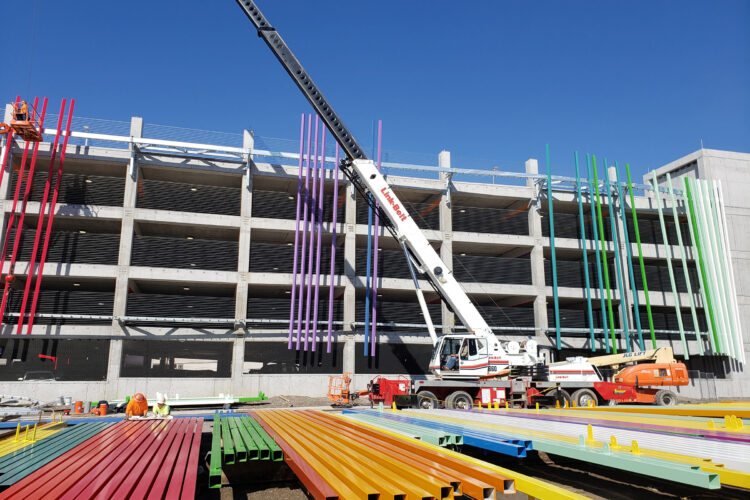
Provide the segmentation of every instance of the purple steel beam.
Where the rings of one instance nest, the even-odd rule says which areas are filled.
[[[302,236],[301,261],[300,280],[298,296],[298,312],[297,317],[296,350],[300,350],[300,339],[302,326],[301,321],[302,321],[304,298],[305,285],[306,241],[306,236],[308,228],[307,219],[308,210],[309,190],[310,165],[311,143],[312,116],[311,113],[308,118],[306,164],[305,171],[303,218],[303,229]]]
[[[306,298],[304,350],[308,351],[309,330],[311,317],[312,283],[312,272],[314,252],[313,251],[313,244],[315,235],[316,223],[316,212],[315,208],[316,202],[316,191],[318,175],[318,156],[320,115],[316,115],[315,131],[314,136],[314,148],[312,178],[312,184],[310,204],[310,236],[309,241],[310,251],[308,257],[308,269]]]
[[[298,175],[298,185],[296,207],[296,224],[293,251],[294,252],[293,259],[292,285],[291,292],[290,313],[288,343],[288,349],[292,349],[295,317],[295,306],[297,279],[298,253],[300,222],[301,198],[303,185],[302,176],[304,157],[304,143],[305,117],[304,112],[301,117]]]
[[[336,256],[336,231],[338,204],[338,177],[339,147],[336,143],[335,156],[335,162],[333,170],[334,185],[333,190],[333,201],[332,206],[333,210],[332,219],[331,259],[330,273],[329,278],[329,299],[328,320],[327,353],[331,353],[333,311],[334,297],[335,258]]]
[[[374,230],[374,246],[373,271],[372,276],[373,278],[371,306],[371,315],[372,319],[370,341],[370,355],[375,357],[376,347],[376,316],[377,294],[378,267],[379,253],[378,249],[379,229],[379,205],[376,203]],[[377,149],[377,170],[381,171],[381,156],[382,134],[382,120],[378,120],[378,126]]]
[[[316,351],[318,327],[319,299],[320,277],[321,256],[322,242],[322,232],[323,228],[322,223],[323,216],[324,198],[325,164],[326,146],[326,128],[322,127],[322,143],[321,148],[322,152],[320,162],[320,173],[318,197],[317,229],[316,270],[315,295],[314,304],[312,345],[311,350]]]

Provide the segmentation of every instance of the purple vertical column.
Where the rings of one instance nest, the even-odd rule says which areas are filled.
[[[375,357],[376,351],[376,316],[377,294],[379,253],[378,249],[379,229],[379,205],[376,203],[374,228],[373,269],[372,277],[373,277],[371,308],[371,315],[372,321],[371,325],[370,346],[370,355]],[[377,149],[377,168],[379,172],[381,168],[382,123],[382,120],[378,120],[378,126]]]
[[[332,207],[333,211],[332,218],[331,260],[329,280],[329,298],[327,348],[327,353],[331,353],[334,294],[335,263],[336,253],[336,233],[338,202],[338,174],[339,152],[338,144],[336,144],[335,155],[335,162],[333,170],[333,177],[334,181],[333,192],[333,200]]]
[[[304,143],[305,117],[304,112],[301,117],[300,142],[299,153],[298,176],[298,183],[296,207],[296,224],[293,248],[293,263],[289,326],[288,343],[288,349],[292,349],[295,316],[297,277],[299,236],[300,228],[300,213],[302,202],[302,190],[303,184],[302,175],[304,160]]]
[[[313,259],[314,255],[313,246],[315,234],[316,216],[316,210],[315,206],[317,181],[318,175],[319,134],[320,116],[316,115],[315,131],[314,136],[314,147],[312,175],[312,183],[310,203],[310,234],[309,243],[310,249],[307,266],[308,268],[306,299],[305,322],[304,351],[308,350],[309,333],[311,316],[312,284],[313,276],[312,278]]]
[[[300,279],[298,295],[298,311],[297,315],[296,350],[300,350],[300,338],[302,326],[302,320],[304,299],[305,283],[306,243],[306,236],[308,228],[307,220],[309,199],[310,158],[311,150],[312,115],[308,115],[307,146],[304,191],[303,224],[301,253],[300,257],[301,261]]]
[[[320,173],[318,197],[317,228],[316,268],[316,275],[314,301],[313,326],[312,343],[311,350],[316,351],[317,336],[318,330],[319,296],[321,256],[322,242],[324,195],[326,147],[326,127],[322,128],[322,143],[321,148],[322,152],[320,162]]]

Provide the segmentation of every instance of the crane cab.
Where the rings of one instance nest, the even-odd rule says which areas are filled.
[[[448,335],[439,339],[432,356],[430,367],[432,373],[443,378],[477,378],[488,374],[488,343],[487,339],[472,335]]]

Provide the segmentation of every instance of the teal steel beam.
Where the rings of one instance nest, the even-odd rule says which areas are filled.
[[[553,294],[555,317],[556,347],[561,350],[561,336],[558,291],[558,284],[556,262],[554,223],[552,185],[549,146],[547,143],[546,148],[547,184],[548,205],[549,217],[551,259],[553,278]]]
[[[614,316],[612,305],[610,284],[609,283],[609,273],[607,260],[605,239],[603,218],[601,204],[599,196],[599,186],[598,175],[596,165],[596,157],[592,154],[592,163],[594,178],[595,199],[597,208],[598,226],[602,252],[602,263],[607,300],[607,305],[612,353],[617,354],[617,345],[615,337]],[[608,339],[608,353],[609,351],[609,341]],[[606,334],[605,332],[605,338],[608,338]]]
[[[683,271],[684,278],[686,283],[687,290],[696,339],[698,346],[699,355],[703,355],[704,352],[702,342],[696,309],[694,301],[691,282],[687,266],[687,259],[685,249],[683,243],[679,219],[677,211],[677,205],[670,174],[668,172],[666,176],[671,206],[672,204],[672,213],[675,226]]]
[[[628,184],[628,189],[630,197],[633,221],[639,257],[639,264],[646,303],[646,307],[650,333],[652,342],[652,348],[656,350],[657,346],[648,287],[647,282],[640,235],[635,202],[633,186],[630,173],[629,164],[625,164]],[[635,293],[638,293],[636,288]]]
[[[609,179],[609,175],[606,157],[605,160],[604,170],[605,188],[607,191],[609,213],[614,254],[614,264],[618,291],[620,298],[620,308],[623,324],[623,329],[622,336],[625,342],[627,352],[631,352],[628,312],[629,307],[627,303],[625,292],[625,283],[622,275],[621,262],[619,248],[619,241],[617,225],[615,215],[615,203],[613,199],[613,194]]]
[[[588,319],[590,332],[591,350],[596,352],[593,318],[591,292],[589,280],[589,275],[587,251],[587,243],[583,210],[581,183],[579,162],[577,150],[574,155],[576,174],[576,192],[578,200],[579,216],[579,221],[581,236],[583,260],[584,276],[586,289],[587,309]]]
[[[671,251],[671,247],[668,239],[664,217],[662,207],[662,200],[658,190],[657,172],[653,171],[653,183],[655,190],[655,197],[665,250],[665,254],[673,297],[675,310],[677,317],[679,331],[684,352],[685,359],[689,359],[689,351],[684,331],[681,313],[679,294],[677,290],[674,275],[671,259],[672,259]]]
[[[589,201],[592,217],[592,223],[593,239],[595,246],[596,267],[597,273],[602,321],[604,342],[607,354],[611,351],[608,335],[607,308],[605,302],[605,290],[603,277],[599,243],[597,215],[598,197],[594,199],[595,188],[594,177],[592,176],[591,163],[591,157],[587,153],[587,175],[589,179]],[[602,253],[605,253],[602,239]]]
[[[620,212],[623,226],[624,240],[627,258],[627,263],[633,299],[634,319],[636,326],[640,351],[645,349],[640,318],[638,292],[636,285],[634,272],[632,262],[633,259],[631,245],[629,238],[627,220],[626,216],[624,199],[622,195],[620,179],[619,178],[619,165],[615,161],[616,185],[617,195],[620,205]]]

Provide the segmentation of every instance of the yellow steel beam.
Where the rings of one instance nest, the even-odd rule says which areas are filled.
[[[730,405],[716,405],[704,407],[688,406],[677,405],[679,406],[615,406],[579,407],[569,408],[565,411],[591,411],[613,413],[634,413],[664,415],[679,416],[712,417],[717,417],[722,418],[726,416],[734,416],[740,418],[750,418],[750,407],[746,406]]]
[[[530,497],[542,499],[581,500],[589,498],[544,481],[499,466],[456,452],[444,449],[435,445],[390,431],[381,429],[373,425],[355,420],[336,413],[334,417],[349,421],[361,426],[372,429],[432,451],[441,452],[452,457],[483,468],[514,480],[516,490],[526,494]]]
[[[38,425],[36,424],[29,424],[23,427],[19,424],[16,432],[0,441],[0,457],[18,450],[34,443],[35,442],[48,437],[60,431],[68,425],[63,422],[55,422],[51,423]]]

